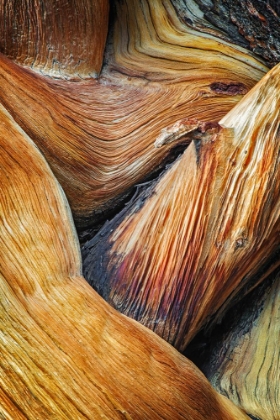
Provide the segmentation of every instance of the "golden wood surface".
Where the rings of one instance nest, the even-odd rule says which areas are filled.
[[[78,243],[69,207],[62,190],[39,151],[2,106],[0,112],[0,168],[1,184],[0,207],[0,355],[0,417],[7,419],[66,419],[165,419],[222,420],[227,419],[238,420],[248,418],[228,400],[215,392],[197,368],[174,349],[146,328],[118,313],[99,297],[80,275],[81,265]]]
[[[188,135],[192,142],[185,152],[153,185],[137,198],[99,232],[97,237],[84,246],[85,266],[84,275],[104,297],[117,309],[147,326],[182,351],[209,318],[221,308],[225,309],[245,285],[249,288],[255,286],[254,276],[263,270],[271,255],[277,251],[279,243],[280,192],[279,155],[279,120],[280,88],[279,65],[273,69],[216,125],[198,123]],[[263,275],[272,268],[267,266]]]
[[[0,56],[0,100],[13,116],[18,123],[41,149],[66,193],[77,224],[81,226],[94,223],[98,216],[111,207],[121,195],[157,168],[175,145],[185,141],[183,135],[161,148],[154,148],[154,142],[167,127],[184,118],[196,118],[202,121],[217,121],[229,111],[241,98],[266,72],[267,68],[245,49],[191,29],[180,21],[169,1],[140,1],[121,2],[117,4],[117,19],[107,45],[106,64],[98,80],[65,81],[43,77],[34,72],[21,68]]]
[[[249,413],[257,418],[269,420],[280,420],[280,389],[279,384],[280,378],[279,359],[280,355],[279,348],[280,330],[279,326],[280,314],[280,274],[274,275],[246,298],[244,303],[231,311],[232,319],[224,333],[218,337],[213,349],[207,353],[208,360],[204,362],[208,371],[207,376],[215,388]]]

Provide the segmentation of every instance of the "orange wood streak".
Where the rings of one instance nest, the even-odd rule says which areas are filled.
[[[118,4],[118,16],[113,35],[113,47],[109,41],[105,67],[99,80],[75,81],[56,80],[44,77],[16,66],[2,56],[0,58],[0,100],[9,110],[15,119],[41,149],[66,193],[78,224],[87,224],[90,218],[110,207],[110,202],[122,194],[156,168],[175,145],[183,142],[181,138],[160,148],[154,148],[154,142],[165,128],[184,118],[196,118],[202,121],[217,121],[240,100],[241,95],[228,95],[212,89],[214,83],[220,82],[227,86],[242,84],[243,91],[251,89],[267,69],[246,51],[200,34],[183,25],[168,2],[144,2]]]
[[[137,319],[182,350],[206,321],[212,315],[228,300],[227,305],[248,279],[253,277],[279,245],[279,226],[280,206],[279,201],[280,181],[278,160],[279,156],[279,123],[280,83],[278,65],[244,97],[241,102],[220,121],[222,130],[212,129],[201,135],[200,152],[196,152],[193,142],[184,154],[159,181],[150,197],[139,211],[130,211],[108,240],[111,245],[109,269],[111,273],[110,285],[111,289],[109,301],[126,314]]]
[[[197,368],[174,349],[146,328],[118,313],[99,297],[80,275],[80,259],[78,243],[70,211],[63,192],[38,149],[1,106],[0,111],[0,172],[1,180],[0,213],[0,377],[0,416],[10,419],[23,418],[42,420],[53,418],[60,420],[77,419],[152,419],[225,420],[245,420],[247,416],[226,399],[215,392]]]
[[[1,384],[0,386],[0,398],[1,404],[0,409],[0,413],[5,419],[10,420],[16,419],[21,420],[25,420],[26,418],[21,412],[18,408],[10,399],[1,387]]]

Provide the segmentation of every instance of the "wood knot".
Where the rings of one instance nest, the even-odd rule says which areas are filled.
[[[239,248],[244,248],[246,245],[248,241],[246,238],[242,237],[238,238],[235,242],[235,250]]]
[[[228,84],[220,82],[215,82],[210,85],[210,89],[215,92],[227,95],[237,95],[241,94],[243,95],[247,93],[248,91],[247,87],[242,83],[232,83]]]

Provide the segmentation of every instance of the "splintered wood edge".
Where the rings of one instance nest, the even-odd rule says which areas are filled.
[[[279,150],[279,109],[280,95],[278,66],[270,71],[220,123],[203,131],[201,127],[188,134],[193,141],[182,156],[145,192],[134,200],[115,218],[104,226],[95,239],[84,246],[84,273],[89,282],[117,309],[147,326],[182,351],[188,343],[205,323],[221,308],[226,309],[241,290],[255,287],[271,269],[267,264],[269,257],[278,249],[279,237],[279,200],[280,180],[277,161]],[[257,275],[264,270],[262,277]]]

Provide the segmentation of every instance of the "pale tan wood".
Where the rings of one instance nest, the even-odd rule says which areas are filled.
[[[253,54],[247,50],[235,44],[223,40],[203,31],[203,27],[198,31],[185,24],[179,17],[170,0],[134,0],[130,1],[125,0],[117,4],[117,19],[115,25],[113,37],[114,47],[111,51],[115,61],[114,67],[131,76],[140,76],[148,80],[160,81],[166,83],[170,82],[174,77],[199,83],[204,81],[206,90],[210,80],[227,84],[246,84],[266,69],[263,63]]]
[[[183,155],[148,189],[138,197],[100,231],[97,236],[84,247],[84,273],[89,282],[117,309],[147,326],[182,351],[204,324],[222,307],[222,313],[229,305],[233,299],[245,285],[247,291],[272,269],[267,263],[279,245],[280,195],[279,150],[279,126],[280,82],[279,65],[267,74],[216,126],[192,122],[188,136],[192,142]],[[261,278],[254,279],[258,272],[262,272]],[[274,265],[280,264],[277,258]]]
[[[0,174],[1,180],[0,215],[0,417],[7,419],[28,419],[32,420],[61,419],[133,419],[244,420],[248,417],[228,400],[215,392],[197,368],[174,349],[146,328],[118,313],[99,297],[81,276],[81,264],[78,242],[69,207],[62,190],[39,151],[1,105],[0,112]]]
[[[106,63],[99,80],[93,80],[70,82],[42,77],[18,67],[0,57],[0,100],[23,128],[42,150],[68,197],[77,224],[82,225],[95,222],[98,215],[109,209],[118,197],[159,167],[174,146],[185,142],[183,131],[173,143],[166,143],[164,147],[154,148],[154,141],[165,128],[184,118],[195,118],[205,121],[217,121],[229,111],[241,98],[266,72],[267,68],[246,50],[189,28],[180,21],[169,1],[134,1],[116,3],[117,19],[107,46]]]
[[[76,79],[92,77],[97,77],[102,69],[103,57],[108,28],[109,0],[66,0],[62,1],[52,0],[41,1],[37,0],[8,0],[0,2],[0,14],[2,23],[0,27],[0,51],[16,62],[24,66],[30,67],[35,71],[58,78]]]

